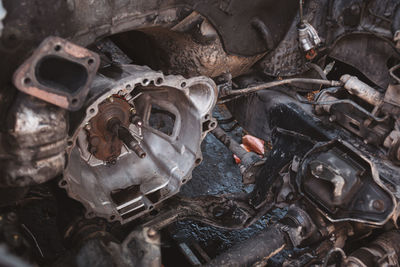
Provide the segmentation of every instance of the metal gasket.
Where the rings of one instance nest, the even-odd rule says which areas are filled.
[[[45,39],[34,52],[32,56],[25,61],[17,70],[14,74],[13,81],[14,85],[21,91],[58,106],[73,111],[78,110],[83,104],[88,93],[90,85],[98,69],[100,62],[99,56],[95,53],[61,38],[52,36]]]

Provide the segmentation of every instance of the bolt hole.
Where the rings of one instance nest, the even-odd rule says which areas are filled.
[[[197,158],[195,161],[195,162],[197,165],[201,163],[201,158]]]
[[[67,146],[69,146],[69,147],[73,145],[73,141],[69,140],[68,142],[67,140]]]
[[[144,79],[143,82],[144,85],[148,85],[149,84],[149,80],[148,79]]]
[[[182,82],[181,85],[182,89],[183,88],[186,86],[186,82]]]
[[[66,186],[67,184],[68,183],[64,180],[61,182],[61,186]]]
[[[110,220],[114,220],[115,219],[115,215],[111,215],[113,216],[110,216]]]
[[[128,90],[130,90],[131,89],[131,85],[129,84],[127,84],[125,88]]]
[[[71,102],[72,104],[73,105],[77,105],[78,103],[78,99],[74,98],[74,100],[73,98]]]
[[[158,85],[162,83],[163,81],[163,79],[162,78],[158,78],[156,81],[156,85],[157,83]]]
[[[216,125],[216,123],[215,122],[211,122],[210,124],[210,128],[214,128]]]
[[[149,210],[153,210],[154,208],[154,206],[149,206]]]
[[[24,84],[29,85],[31,83],[31,79],[28,77],[24,79]]]
[[[57,52],[61,51],[61,46],[60,45],[56,45],[54,48],[55,51]]]
[[[207,113],[204,118],[206,120],[208,120],[210,117],[209,113],[208,115]]]
[[[182,184],[186,183],[187,181],[188,180],[184,179],[182,180]]]
[[[95,114],[95,109],[93,108],[92,108],[88,111],[93,114],[94,112]]]
[[[88,64],[91,65],[94,63],[94,59],[90,58],[88,61]]]

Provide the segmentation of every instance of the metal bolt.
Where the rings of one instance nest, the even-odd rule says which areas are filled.
[[[335,242],[336,238],[335,234],[333,233],[330,237],[330,241]]]
[[[84,128],[88,131],[92,130],[91,129],[91,125],[88,123],[87,123]]]
[[[337,116],[333,115],[329,117],[329,121],[332,122],[336,121],[336,117]]]
[[[130,110],[131,115],[132,114],[136,114],[136,109],[132,107]]]
[[[147,235],[151,238],[152,238],[156,236],[157,235],[157,231],[152,228],[150,228],[149,230],[148,228]]]
[[[114,102],[113,96],[112,98],[111,95],[108,99],[109,102],[112,103]]]
[[[384,202],[382,200],[378,199],[376,200],[374,200],[372,204],[373,208],[379,211],[383,211],[385,208]]]
[[[315,171],[320,174],[321,173],[323,172],[323,168],[324,169],[322,164],[320,164],[316,166]]]

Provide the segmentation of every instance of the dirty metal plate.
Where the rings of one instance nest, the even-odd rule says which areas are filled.
[[[216,29],[222,38],[225,50],[229,53],[244,56],[252,56],[263,53],[267,51],[267,44],[263,39],[262,35],[254,29],[251,23],[255,18],[260,19],[266,26],[273,40],[274,48],[280,42],[289,28],[296,14],[298,7],[298,1],[286,0],[279,1],[267,0],[256,0],[252,1],[230,0],[219,1],[213,0],[208,0],[195,5],[195,9],[209,20]]]
[[[32,56],[25,61],[14,73],[13,82],[18,89],[23,92],[65,109],[74,111],[79,109],[83,104],[86,98],[91,83],[96,73],[100,63],[100,57],[95,53],[58,37],[51,36],[45,39],[35,51]]]

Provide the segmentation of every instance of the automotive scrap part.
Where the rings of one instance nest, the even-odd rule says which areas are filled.
[[[380,108],[382,101],[382,97],[379,92],[358,80],[354,77],[348,81],[355,81],[355,84],[346,83],[348,94],[343,94],[343,90],[339,88],[334,88],[323,90],[316,96],[315,107],[315,112],[319,115],[325,113],[329,113],[329,122],[335,122],[363,139],[366,144],[373,144],[378,146],[382,144],[393,128],[393,123],[388,114],[382,113]],[[360,98],[351,99],[352,95],[360,96]],[[361,104],[359,100],[365,101],[363,107]],[[343,75],[347,78],[350,76]],[[388,103],[385,107],[389,107]]]
[[[235,155],[240,159],[240,170],[242,175],[243,183],[246,184],[251,184],[255,182],[255,176],[256,172],[260,169],[262,164],[264,163],[264,160],[259,157],[256,153],[252,152],[248,152],[243,148],[234,140],[227,135],[225,131],[218,127],[212,130],[212,134],[228,148]]]
[[[139,139],[134,138],[130,132],[129,127],[134,114],[132,114],[135,110],[125,99],[117,95],[115,96],[111,96],[105,101],[100,104],[98,114],[91,119],[85,126],[85,130],[87,131],[87,137],[89,145],[89,150],[92,155],[98,159],[107,162],[113,162],[121,153],[121,149],[123,145],[135,152],[139,152],[136,148],[139,144],[141,137],[141,126],[139,129],[138,124],[135,124],[136,135]],[[146,155],[141,153],[141,157]]]
[[[258,31],[252,27],[252,20],[257,17],[269,28],[271,38],[273,38],[272,43],[276,44],[281,40],[294,17],[295,17],[298,6],[296,1],[259,1],[245,2],[238,0],[218,1],[212,0],[200,1],[195,5],[195,9],[209,20],[218,31],[221,36],[226,51],[233,54],[247,56],[251,56],[262,53],[267,51],[267,45],[265,41]],[[245,35],[246,39],[240,38]],[[237,30],[232,31],[233,27]],[[279,24],[279,27],[274,26]]]
[[[74,222],[67,231],[65,237],[69,247],[73,248],[72,252],[61,258],[54,266],[67,266],[71,265],[78,266],[143,266],[152,266],[157,267],[161,266],[160,234],[153,229],[139,226],[119,240],[116,237],[106,230],[107,225],[103,219],[96,218],[88,220],[81,218]]]
[[[13,78],[14,85],[21,91],[63,108],[74,111],[79,109],[83,104],[89,91],[89,87],[96,73],[100,63],[99,56],[95,53],[58,37],[47,37],[35,51],[32,56],[25,61],[16,71]]]
[[[398,230],[393,230],[385,233],[381,235],[371,243],[364,247],[359,248],[346,258],[344,259],[343,263],[347,266],[357,267],[368,266],[399,266],[400,244],[400,234]]]
[[[357,77],[348,75],[344,75],[339,79],[344,83],[343,87],[351,94],[355,95],[370,104],[376,106],[381,104],[383,96],[382,96],[380,92],[371,87],[358,79]]]
[[[187,182],[191,177],[191,172],[195,165],[199,165],[202,159],[200,147],[201,141],[209,131],[216,127],[216,122],[211,116],[211,111],[215,104],[218,94],[217,89],[213,81],[205,77],[198,77],[187,79],[180,76],[165,76],[161,73],[153,71],[146,67],[131,65],[121,65],[114,70],[110,69],[109,77],[103,75],[96,77],[91,91],[96,94],[91,97],[92,103],[86,107],[86,115],[76,129],[70,141],[73,145],[68,149],[69,161],[64,173],[64,179],[60,181],[59,185],[67,190],[68,194],[73,198],[81,202],[85,206],[87,217],[100,216],[112,221],[117,220],[124,224],[152,210],[155,205],[178,192],[181,185]],[[125,146],[120,147],[120,153],[110,163],[96,157],[98,151],[90,151],[88,136],[88,129],[92,127],[93,119],[104,110],[100,107],[116,95],[124,100],[117,100],[122,102],[127,101],[134,112],[143,122],[142,128],[137,127],[132,119],[125,127],[133,136],[140,136],[140,131],[144,139],[140,143],[147,156],[141,158]],[[164,127],[172,122],[172,132],[165,131]],[[154,120],[162,124],[153,124]],[[167,115],[172,114],[174,119]]]
[[[341,36],[334,44],[330,53],[329,56],[337,60],[345,63],[355,68],[365,75],[368,79],[382,88],[386,88],[388,85],[391,77],[387,71],[389,59],[398,59],[400,54],[383,38],[379,38],[369,32],[365,33],[355,33]]]
[[[361,222],[374,225],[382,225],[388,221],[394,213],[397,203],[394,196],[381,181],[376,167],[364,157],[359,155],[356,150],[352,148],[347,144],[337,141],[331,141],[331,142],[317,146],[307,153],[303,159],[297,176],[296,181],[300,190],[327,218],[333,222],[344,221],[352,221]]]
[[[65,158],[65,151],[67,144],[67,138],[68,124],[65,110],[47,103],[41,100],[25,94],[19,94],[8,115],[7,122],[6,133],[0,135],[1,142],[10,157],[0,160],[0,187],[21,187],[31,185],[41,184],[62,173],[66,159]]]
[[[224,50],[222,42],[218,35],[216,30],[210,25],[206,19],[200,16],[201,20],[194,25],[188,30],[184,32],[178,31],[172,31],[168,29],[159,27],[153,27],[136,31],[126,32],[114,35],[111,38],[119,48],[120,48],[132,59],[134,64],[148,66],[153,69],[160,70],[166,74],[178,74],[186,77],[190,77],[202,75],[212,77],[216,77],[225,73],[230,73],[235,77],[249,70],[252,65],[261,58],[264,54],[258,54],[251,57],[240,56],[229,54]]]
[[[284,249],[285,247],[298,246],[304,241],[312,237],[316,232],[316,228],[308,213],[293,205],[289,210],[287,215],[277,223],[268,227],[254,236],[235,246],[228,251],[218,256],[205,266],[265,266],[268,259],[275,255]]]

